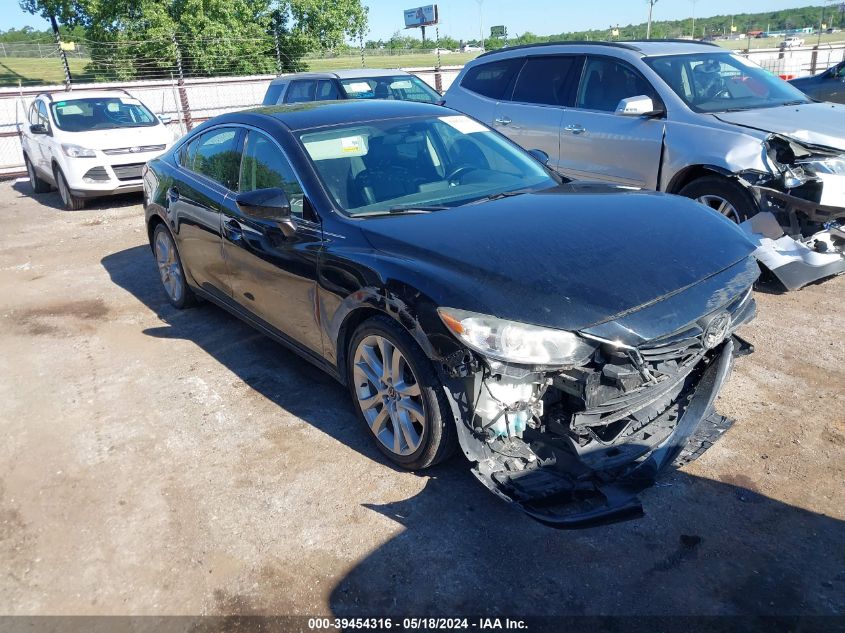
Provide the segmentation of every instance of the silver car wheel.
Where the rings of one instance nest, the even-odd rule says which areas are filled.
[[[370,335],[361,340],[354,354],[353,377],[357,402],[372,432],[383,446],[392,453],[403,456],[411,455],[420,447],[426,428],[426,414],[420,386],[407,360],[395,345],[386,338],[378,335]]]
[[[28,176],[30,183],[33,188],[35,187],[36,177],[35,170],[30,160],[26,160],[26,167]]]
[[[159,270],[162,283],[171,301],[178,303],[181,300],[183,291],[183,276],[180,263],[176,254],[175,246],[171,237],[166,231],[160,231],[156,237],[155,242],[155,252],[156,260]]]
[[[712,195],[704,195],[697,198],[697,201],[707,206],[737,223],[740,223],[740,218],[739,214],[733,205],[723,197],[710,194]]]

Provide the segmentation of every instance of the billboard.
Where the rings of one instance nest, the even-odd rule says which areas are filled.
[[[502,38],[507,36],[507,28],[503,25],[499,25],[497,26],[492,26],[490,30],[490,38]]]
[[[427,5],[416,8],[404,10],[404,16],[405,28],[412,28],[437,24],[438,22],[438,10],[437,5]]]

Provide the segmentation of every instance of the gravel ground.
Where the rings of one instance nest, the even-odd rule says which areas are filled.
[[[845,611],[845,320],[842,309],[845,276],[786,295],[758,293],[759,317],[742,331],[758,351],[739,360],[718,402],[719,412],[737,419],[733,428],[704,456],[642,495],[647,513],[642,520],[575,532],[552,531],[514,511],[482,488],[459,457],[422,475],[400,472],[385,463],[353,415],[346,391],[326,376],[213,306],[178,312],[165,301],[145,238],[140,200],[136,195],[98,202],[81,212],[61,211],[56,193],[32,197],[27,182],[0,183],[4,229],[0,238],[0,422],[5,439],[0,450],[0,612],[10,614],[218,614],[453,615],[457,613],[582,614],[831,614]]]

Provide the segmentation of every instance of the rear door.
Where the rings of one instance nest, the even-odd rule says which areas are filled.
[[[648,81],[635,69],[624,61],[604,56],[587,56],[575,100],[575,107],[564,111],[561,122],[559,171],[566,176],[576,179],[598,180],[618,184],[656,189],[665,122],[663,118],[635,117],[614,114],[621,99],[643,95],[650,96],[658,107],[663,107],[657,93]]]
[[[240,155],[241,130],[233,126],[220,126],[207,131],[181,149],[178,159],[182,167],[179,179],[172,182],[166,193],[169,211],[176,224],[176,234],[183,265],[196,284],[205,291],[227,299],[231,294],[228,281],[228,272],[223,258],[222,243],[222,213],[228,193],[236,189]]]
[[[270,188],[283,188],[291,202],[292,218],[296,230],[287,236],[277,223],[249,216],[241,211],[236,202],[237,192],[228,196],[223,219],[223,247],[230,274],[230,283],[234,300],[266,324],[321,357],[322,353],[322,340],[316,301],[317,262],[322,246],[321,226],[310,212],[306,212],[307,203],[300,183],[283,150],[273,138],[251,127],[246,134],[239,176],[239,193]]]
[[[493,125],[495,129],[526,149],[540,149],[550,157],[549,166],[558,170],[560,159],[560,129],[564,108],[572,106],[584,57],[575,55],[553,55],[527,58],[519,71],[511,95],[506,94],[497,105]]]

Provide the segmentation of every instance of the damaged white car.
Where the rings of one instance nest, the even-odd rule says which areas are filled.
[[[607,182],[689,196],[740,223],[761,212],[770,212],[782,229],[774,236],[770,224],[765,235],[749,226],[744,227],[761,249],[761,261],[790,289],[845,270],[845,244],[836,228],[845,224],[845,105],[815,102],[791,85],[744,58],[711,44],[679,41],[566,43],[515,47],[483,55],[467,65],[445,96],[446,104],[491,125],[527,149],[540,149],[549,156],[549,166],[571,179]]]

